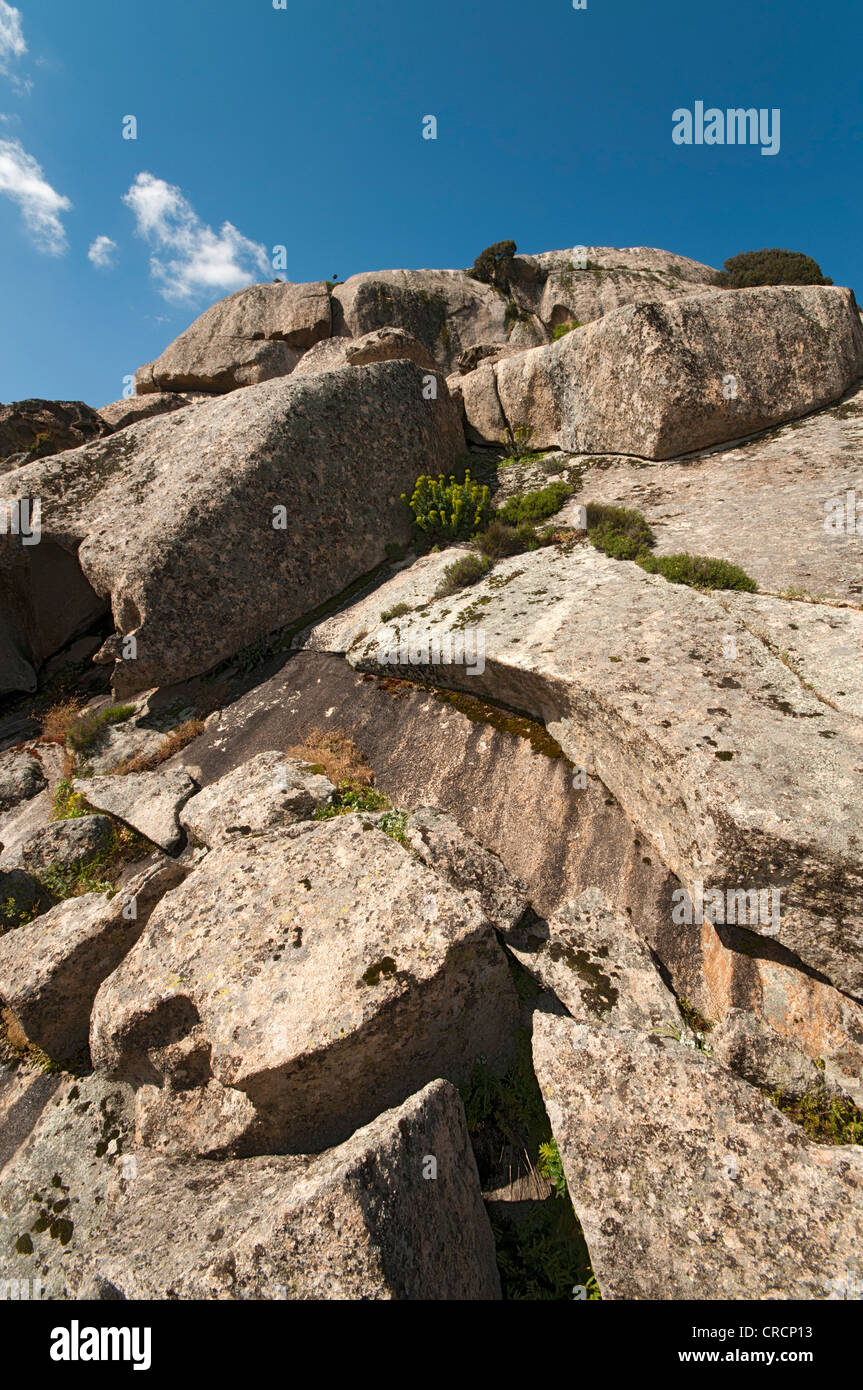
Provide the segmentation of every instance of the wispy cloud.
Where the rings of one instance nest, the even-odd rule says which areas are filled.
[[[19,204],[23,220],[37,248],[47,254],[58,255],[66,251],[68,243],[60,214],[73,206],[68,198],[58,193],[47,181],[37,160],[27,153],[18,140],[0,140],[0,192]]]
[[[102,269],[111,267],[114,262],[114,254],[118,244],[106,235],[99,235],[91,244],[88,251],[88,259],[97,268]]]
[[[0,0],[0,74],[10,77],[13,86],[16,90],[29,92],[33,84],[27,79],[22,79],[14,70],[15,64],[29,51],[23,34],[21,13],[18,9],[10,5],[4,0]]]
[[[7,71],[11,61],[17,60],[27,52],[27,45],[23,35],[20,11],[6,3],[6,0],[0,0],[0,70]]]
[[[268,270],[270,264],[265,247],[246,238],[230,222],[225,222],[218,233],[200,219],[180,189],[146,172],[141,172],[123,200],[136,216],[136,231],[156,248],[150,263],[154,278],[159,282],[161,295],[168,300],[187,299],[206,292],[230,292],[251,283]]]

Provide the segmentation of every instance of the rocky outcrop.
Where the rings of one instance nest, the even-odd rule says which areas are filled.
[[[82,402],[30,399],[0,406],[0,475],[34,459],[75,447],[111,432],[111,427],[98,413]]]
[[[720,1067],[701,1052],[676,1042],[539,1014],[534,1027],[534,1061],[568,1183],[604,1299],[827,1299],[852,1271],[859,1278],[859,1246],[863,1228],[863,1149],[853,1145],[826,1146],[812,1142],[751,1086]]]
[[[409,333],[399,327],[381,327],[356,339],[336,337],[321,341],[302,356],[293,373],[296,378],[344,366],[360,366],[379,361],[408,359],[429,371],[437,371],[437,365],[428,350]]]
[[[165,391],[158,391],[142,395],[135,395],[119,400],[101,408],[98,413],[114,432],[140,420],[163,414],[171,413],[199,400],[207,399],[209,393],[197,392],[178,393]]]
[[[0,862],[2,868],[22,867],[34,874],[55,867],[69,867],[105,850],[110,842],[113,832],[112,822],[108,816],[92,814],[42,825],[25,835],[19,843],[4,847]]]
[[[617,912],[597,888],[589,888],[546,921],[533,914],[506,934],[506,943],[515,956],[566,1009],[577,1022],[627,1028],[646,1033],[665,1027],[681,1027],[681,1018],[673,995],[661,980],[649,951],[621,913]]]
[[[690,922],[698,919],[698,884],[710,891],[756,890],[757,908],[741,910],[741,918],[856,998],[863,992],[859,957],[863,912],[855,801],[859,738],[855,723],[808,691],[784,663],[710,597],[606,557],[585,542],[566,548],[550,547],[501,561],[487,579],[444,601],[427,599],[451,557],[444,553],[420,562],[413,604],[408,570],[340,618],[349,661],[361,669],[389,672],[392,646],[405,643],[400,674],[421,676],[538,716],[576,764],[595,770],[689,893]],[[484,669],[431,657],[430,638],[481,627],[485,644]],[[399,638],[378,616],[397,600],[416,610],[399,618]],[[805,800],[798,793],[799,766],[808,767]],[[688,905],[681,899],[675,921],[682,921]]]
[[[0,755],[0,812],[8,811],[18,804],[38,794],[47,784],[41,762],[30,749],[17,749]]]
[[[93,1013],[91,1048],[95,1064],[117,1078],[179,1092],[217,1082],[186,1146],[196,1139],[200,1153],[225,1152],[223,1089],[238,1091],[250,1102],[247,1127],[231,1141],[235,1152],[310,1151],[343,1141],[353,1130],[439,1074],[458,1081],[469,1072],[478,1053],[492,1060],[505,1056],[515,1012],[515,994],[492,928],[476,904],[452,889],[392,839],[355,815],[315,825],[303,824],[211,851],[183,886],[160,903],[139,943],[100,991]]]
[[[647,301],[669,301],[688,294],[713,291],[716,273],[712,268],[687,258],[653,248],[578,247],[565,250],[516,257],[516,264],[533,272],[519,276],[511,291],[517,301],[535,313],[549,329],[568,323],[585,324],[628,304]]]
[[[391,270],[358,274],[333,288],[333,334],[356,338],[390,325],[402,328],[420,342],[444,371],[452,373],[463,350],[479,344],[508,343],[511,338],[524,348],[549,340],[537,317],[528,313],[520,321],[516,305],[509,309],[506,295],[458,270]]]
[[[604,452],[663,459],[748,435],[834,402],[863,376],[863,337],[853,292],[832,287],[782,286],[690,295],[666,304],[638,304],[615,311],[545,347],[501,360],[492,367],[499,404],[509,426],[531,425],[534,447],[560,447],[581,453]],[[466,378],[459,383],[473,437],[487,435],[491,387],[487,379],[475,385]],[[476,399],[476,420],[470,414]]]
[[[203,391],[224,392],[290,374],[303,352],[331,333],[330,297],[324,281],[297,285],[280,282],[248,286],[210,307],[153,362],[141,367],[135,374],[136,393]]]
[[[72,580],[89,595],[90,620],[110,602],[119,634],[103,651],[103,659],[115,661],[114,688],[123,694],[185,678],[211,668],[250,643],[294,621],[383,560],[387,543],[408,539],[410,518],[400,498],[420,473],[447,471],[461,446],[461,430],[442,378],[437,399],[424,398],[424,372],[412,362],[394,361],[341,369],[301,380],[269,382],[186,410],[133,425],[103,443],[17,470],[6,479],[11,496],[34,493],[42,497],[42,541],[26,548],[12,535],[0,549],[0,601],[15,630],[16,646],[32,665],[63,644],[82,621]]]

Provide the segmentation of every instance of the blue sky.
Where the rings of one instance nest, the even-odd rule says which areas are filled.
[[[0,400],[39,396],[104,404],[123,395],[123,378],[160,352],[205,306],[248,281],[272,279],[271,247],[287,247],[287,279],[298,281],[390,267],[465,266],[489,242],[512,236],[524,252],[585,245],[658,246],[715,265],[742,250],[778,245],[812,254],[837,284],[851,284],[862,297],[859,55],[863,30],[859,0],[738,0],[707,6],[692,0],[589,0],[581,11],[568,0],[437,0],[432,6],[400,0],[290,0],[278,11],[269,0],[0,0],[0,260],[5,331],[0,340]],[[701,100],[708,106],[780,108],[781,149],[769,157],[756,146],[678,146],[672,142],[672,112]],[[436,115],[438,139],[422,139],[422,118]],[[137,140],[121,138],[127,115],[137,118]]]

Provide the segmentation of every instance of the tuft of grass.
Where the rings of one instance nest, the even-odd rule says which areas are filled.
[[[386,795],[370,785],[361,785],[345,780],[339,784],[335,794],[328,805],[318,807],[313,814],[314,820],[324,820],[355,812],[369,811],[373,812],[390,808],[390,801]]]
[[[476,540],[477,549],[488,559],[494,562],[502,558],[538,548],[541,543],[530,522],[525,521],[516,526],[508,525],[499,520],[494,520]]]
[[[184,721],[166,736],[159,748],[147,755],[141,753],[135,754],[119,763],[112,769],[112,775],[124,775],[155,770],[160,765],[204,732],[206,722],[197,716]]]
[[[348,784],[358,787],[370,787],[374,785],[375,775],[366,758],[353,739],[341,729],[326,731],[316,727],[311,729],[302,744],[290,747],[286,752],[289,756],[318,769],[336,786]]]
[[[653,533],[642,514],[634,509],[602,504],[588,504],[586,508],[588,538],[594,546],[612,558],[623,560],[636,560],[655,543]]]
[[[552,334],[553,341],[557,341],[575,329],[582,326],[581,322],[575,319],[570,322],[563,323],[558,325],[553,329]]]
[[[742,568],[725,560],[682,553],[669,556],[656,556],[650,553],[656,539],[644,516],[638,510],[603,504],[588,504],[586,508],[588,538],[595,547],[614,559],[634,561],[647,573],[660,574],[669,582],[704,590],[735,590],[749,592],[757,592],[757,584]]]
[[[668,556],[639,555],[636,562],[648,573],[660,573],[668,582],[705,590],[734,590],[748,592],[757,592],[757,583],[742,568],[723,559],[681,553]]]
[[[384,622],[388,622],[393,619],[401,616],[412,611],[410,607],[407,603],[401,602],[394,605],[392,609],[385,610],[380,613],[380,621]]]
[[[474,554],[467,554],[445,568],[443,577],[434,594],[434,598],[442,598],[456,593],[463,588],[478,582],[490,571],[492,564],[488,558]]]
[[[74,697],[50,707],[41,721],[43,737],[62,743],[77,753],[85,752],[93,746],[105,729],[128,719],[135,713],[135,705],[113,705],[99,711],[81,709],[80,700]]]
[[[506,525],[517,527],[523,523],[537,524],[547,520],[562,508],[565,502],[574,492],[572,485],[561,481],[557,481],[548,484],[541,489],[512,497],[498,510],[496,519]]]

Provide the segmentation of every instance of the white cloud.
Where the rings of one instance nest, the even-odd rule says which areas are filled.
[[[68,198],[56,192],[45,179],[40,164],[25,151],[19,140],[0,140],[0,192],[19,204],[23,219],[38,249],[48,254],[59,255],[67,249],[67,240],[60,213],[71,208],[72,204]]]
[[[135,214],[137,232],[155,247],[156,253],[151,258],[151,270],[165,299],[187,299],[201,293],[227,293],[254,282],[270,265],[265,247],[246,238],[230,222],[225,222],[218,233],[201,221],[180,189],[142,171],[122,200]]]
[[[0,0],[0,70],[7,71],[10,60],[17,60],[27,52],[27,45],[22,32],[20,11],[6,3],[6,0]]]
[[[113,263],[113,254],[117,248],[117,243],[105,235],[100,235],[92,243],[88,251],[88,258],[95,267],[100,269],[112,267]]]

